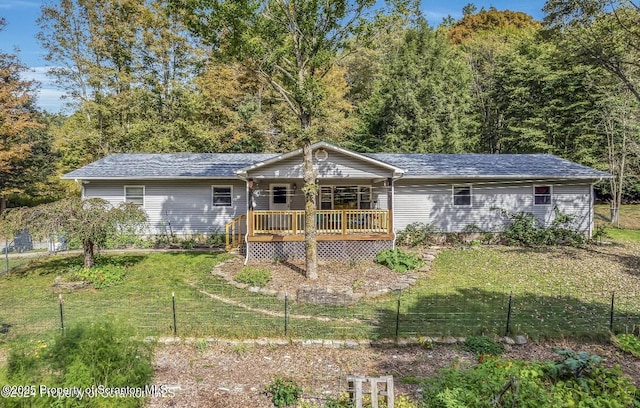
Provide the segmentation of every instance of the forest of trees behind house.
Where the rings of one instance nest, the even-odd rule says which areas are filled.
[[[544,21],[537,21],[523,12],[465,6],[461,20],[446,19],[436,27],[429,26],[420,10],[424,6],[409,0],[395,0],[380,10],[376,1],[245,0],[241,1],[185,0],[56,0],[43,5],[38,37],[47,54],[51,75],[66,93],[67,114],[41,112],[34,103],[38,84],[21,78],[26,68],[15,53],[0,49],[0,194],[2,206],[30,205],[77,194],[77,185],[59,182],[59,176],[114,152],[285,152],[299,147],[310,137],[362,152],[487,153],[549,153],[614,174],[615,179],[596,186],[602,200],[621,194],[625,201],[640,201],[640,4],[632,1],[583,0],[547,0]],[[268,21],[247,19],[245,23],[265,26],[246,28],[241,17],[277,6],[293,13],[283,17],[294,19],[325,2],[338,12],[352,6],[359,21],[338,44],[300,38],[300,44],[267,44]],[[287,47],[314,55],[303,77],[294,78],[282,63]],[[239,17],[234,25],[216,27],[213,23],[218,13]],[[317,16],[316,25],[327,39],[338,30]],[[307,109],[314,122],[300,124]],[[305,60],[290,64],[304,70]],[[204,14],[193,5],[209,5]],[[0,31],[7,22],[0,18]],[[284,91],[279,84],[291,85]]]

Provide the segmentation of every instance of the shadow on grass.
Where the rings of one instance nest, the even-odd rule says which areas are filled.
[[[48,255],[28,260],[28,262],[15,266],[9,270],[9,274],[13,276],[25,277],[34,275],[41,276],[66,273],[72,269],[83,266],[83,255]],[[144,260],[147,256],[139,254],[109,254],[96,256],[96,265],[104,265],[108,264],[126,267],[132,266]]]
[[[601,247],[593,245],[585,248],[567,247],[553,247],[553,251],[546,247],[510,247],[509,250],[519,254],[527,255],[532,253],[539,254],[543,254],[550,259],[564,260],[568,259],[579,260],[584,260],[586,254],[595,255],[605,259],[613,264],[618,264],[622,265],[627,273],[633,276],[640,276],[640,254],[636,255],[632,251],[628,250],[626,252],[622,250],[608,251]],[[607,248],[625,248],[625,243],[617,243],[607,246]]]
[[[601,249],[596,248],[592,251],[598,254],[598,256],[605,258],[611,262],[621,264],[625,269],[628,274],[636,277],[640,277],[640,254],[636,255],[629,253],[622,253],[621,251],[617,251],[617,253],[611,253]],[[619,246],[624,246],[624,244],[616,244]]]
[[[464,337],[474,335],[523,335],[534,340],[569,338],[577,340],[603,340],[609,337],[611,320],[610,294],[602,294],[593,302],[586,302],[570,296],[550,296],[525,293],[513,294],[509,319],[509,294],[478,289],[460,289],[450,293],[419,298],[413,301],[400,299],[399,320],[397,310],[378,309],[377,316],[376,338],[396,338],[396,328],[398,338],[443,336]],[[613,320],[613,332],[625,332],[636,330],[640,325],[640,313],[620,310],[614,307]]]

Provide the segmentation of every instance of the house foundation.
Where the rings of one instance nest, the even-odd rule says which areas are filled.
[[[393,249],[393,240],[350,240],[348,241],[317,241],[318,257],[319,260],[330,261],[357,261],[372,260],[378,252],[387,249]],[[280,241],[276,242],[249,242],[248,249],[249,253],[248,260],[269,260],[280,259],[297,260],[305,258],[305,252],[304,241]]]

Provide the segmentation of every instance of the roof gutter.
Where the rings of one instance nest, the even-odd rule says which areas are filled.
[[[469,179],[474,180],[480,179],[495,180],[521,180],[525,182],[547,180],[598,180],[614,178],[612,175],[575,176],[557,176],[549,175],[551,176],[533,175],[426,175],[428,176],[420,175],[404,175],[405,179],[439,180],[465,180]]]
[[[189,180],[218,180],[222,179],[229,180],[236,180],[241,176],[179,176],[181,175],[173,176],[145,176],[137,177],[133,176],[113,177],[83,177],[63,175],[60,179],[67,180],[95,180],[116,181],[123,180],[121,181],[134,180],[174,180],[178,179]]]

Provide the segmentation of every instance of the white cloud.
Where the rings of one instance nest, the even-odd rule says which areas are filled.
[[[41,85],[38,91],[37,104],[39,108],[52,112],[60,112],[63,108],[64,103],[61,98],[66,93],[58,87],[53,79],[46,74],[51,67],[41,67],[30,67],[28,71],[22,73],[22,78],[26,80],[35,80]]]
[[[37,2],[25,0],[4,0],[0,5],[0,9],[20,8],[29,7],[40,7],[40,2]]]
[[[457,11],[446,12],[440,11],[439,12],[433,11],[423,11],[423,13],[428,22],[434,27],[439,25],[443,20],[449,16],[451,16],[456,19],[462,16],[461,12]]]

